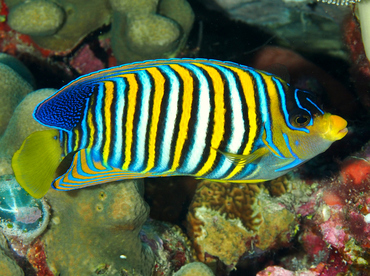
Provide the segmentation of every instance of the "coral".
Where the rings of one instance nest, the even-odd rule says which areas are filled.
[[[105,67],[105,66],[101,60],[95,58],[94,54],[89,45],[86,45],[82,47],[70,62],[71,66],[76,69],[79,74],[86,74],[106,68]]]
[[[46,1],[36,0],[32,1],[6,0],[5,2],[9,9],[9,16],[11,16],[12,22],[19,22],[17,25],[27,26],[27,30],[32,30],[37,33],[37,28],[44,23],[33,19],[39,17],[39,11],[53,10],[53,14],[57,15],[59,19],[51,18],[49,14],[43,14],[48,21],[52,21],[52,27],[44,26],[42,36],[38,35],[31,35],[32,39],[41,47],[55,51],[66,51],[72,49],[87,35],[105,24],[109,24],[109,20],[110,12],[107,1],[96,0],[92,1],[70,1],[60,0],[56,4],[51,1]],[[65,14],[65,19],[63,18]],[[48,33],[51,35],[46,35]]]
[[[10,11],[8,15],[7,21],[10,27],[15,30],[21,33],[33,36],[49,36],[55,34],[62,26],[64,22],[65,18],[65,12],[61,7],[54,3],[49,1],[43,0],[33,0],[14,6]]]
[[[89,34],[98,29],[111,24],[111,30],[109,34],[111,39],[113,52],[119,63],[148,59],[170,57],[176,55],[184,46],[193,23],[194,16],[190,6],[185,0],[168,1],[148,0],[132,1],[128,0],[122,1],[113,0],[75,1],[60,0],[56,1],[38,0],[27,1],[15,0],[5,0],[9,9],[8,22],[11,28],[23,34],[31,35],[32,40],[40,47],[64,54],[68,53],[73,49]]]
[[[43,199],[39,200],[33,198],[21,188],[12,175],[0,176],[0,195],[1,199],[0,204],[0,226],[1,230],[10,242],[11,246],[13,238],[15,242],[15,247],[19,247],[18,243],[22,243],[23,246],[29,244],[46,229],[49,219],[49,207]]]
[[[182,267],[179,271],[174,274],[174,276],[196,276],[200,275],[205,276],[212,276],[214,275],[211,269],[206,265],[202,263],[198,262],[193,262]]]
[[[2,107],[0,113],[0,135],[4,133],[10,119],[15,108],[22,99],[29,93],[33,90],[32,86],[10,67],[4,64],[0,63],[0,91],[1,89],[0,98],[0,102],[2,103]]]
[[[53,210],[53,216],[48,229],[40,239],[47,257],[47,265],[54,275],[90,275],[94,274],[115,275],[123,273],[145,275],[150,275],[154,264],[154,254],[149,246],[143,246],[139,234],[142,226],[147,218],[149,210],[140,193],[144,187],[142,181],[122,181],[90,188],[67,192],[51,190],[45,196]],[[69,265],[73,263],[79,265]]]
[[[204,207],[204,208],[218,212],[222,216],[224,216],[226,220],[239,218],[245,228],[251,230],[256,230],[262,221],[260,213],[254,213],[253,206],[256,202],[255,196],[260,192],[259,186],[255,184],[245,185],[240,185],[232,183],[223,183],[204,181],[198,185],[197,190],[192,202],[190,213],[196,213],[195,209]]]
[[[272,249],[287,246],[290,240],[294,235],[297,222],[293,213],[288,210],[278,201],[274,201],[266,192],[262,185],[250,184],[222,183],[204,181],[199,184],[192,203],[189,208],[188,219],[188,233],[193,241],[199,260],[209,263],[214,262],[216,257],[229,267],[227,268],[232,270],[242,255],[249,254],[260,254]]]
[[[264,270],[258,273],[257,272],[257,276],[319,276],[320,274],[314,272],[308,271],[296,272],[290,271],[278,266],[269,266]]]
[[[26,66],[20,61],[16,58],[10,55],[4,53],[0,53],[0,63],[8,66],[12,69],[17,73],[33,87],[35,87],[35,80],[32,74]]]
[[[43,243],[38,240],[37,240],[30,249],[27,253],[27,257],[29,261],[32,266],[36,271],[38,276],[54,276],[54,275],[50,270],[48,266],[47,267],[45,249]]]
[[[354,80],[355,90],[358,95],[360,99],[361,104],[368,108],[370,107],[370,99],[368,89],[370,78],[370,65],[369,61],[366,56],[363,42],[362,41],[360,27],[358,21],[353,17],[349,17],[344,23],[344,36],[345,42],[350,51],[351,67],[350,71],[351,75]]]
[[[266,182],[266,187],[269,191],[272,196],[280,196],[286,193],[287,191],[287,181],[286,176],[283,176],[276,179],[272,180],[267,183]]]
[[[185,43],[193,22],[194,16],[190,6],[185,0],[167,1],[147,0],[133,1],[128,1],[110,0],[113,9],[112,32],[112,48],[119,64],[139,60],[160,58],[161,57],[173,57],[182,49]]]
[[[55,92],[55,89],[41,89],[31,93],[26,96],[22,102],[18,105],[13,114],[10,120],[7,128],[4,134],[0,139],[0,175],[12,174],[11,163],[11,159],[16,150],[18,150],[25,138],[34,131],[43,130],[47,129],[46,127],[39,124],[32,118],[32,113],[36,105],[41,101]]]
[[[154,220],[148,218],[140,232],[140,237],[144,246],[148,246],[153,252],[155,256],[155,262],[152,273],[153,276],[159,275],[163,276],[168,275],[168,276],[179,270],[184,265],[194,260],[192,254],[191,245],[186,236],[178,226],[167,223]]]
[[[7,244],[7,241],[4,236],[0,233],[0,267],[1,275],[6,276],[23,276],[24,274],[23,270],[19,267],[13,258]]]

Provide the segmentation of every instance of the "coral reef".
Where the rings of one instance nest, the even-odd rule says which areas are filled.
[[[0,113],[0,135],[3,134],[13,113],[15,108],[22,99],[29,93],[33,90],[32,86],[25,80],[14,70],[9,66],[4,63],[2,63],[0,58],[0,74],[2,77],[0,80],[0,89],[3,93],[0,93],[0,99],[2,106]]]
[[[32,112],[38,103],[55,92],[55,89],[41,89],[29,94],[24,99],[17,107],[14,111],[13,115],[10,120],[7,128],[4,134],[0,139],[0,175],[12,174],[13,172],[11,168],[11,159],[16,150],[18,150],[25,138],[34,131],[43,130],[47,129],[46,127],[36,123],[32,116]]]
[[[298,221],[296,219],[294,214],[280,203],[272,199],[262,185],[252,184],[220,183],[216,182],[203,181],[199,184],[195,195],[189,209],[188,218],[188,233],[192,239],[199,260],[207,263],[211,263],[219,260],[225,264],[230,271],[235,266],[243,255],[258,255],[264,252],[280,247],[288,246],[291,239],[294,236]]]
[[[46,197],[53,210],[53,216],[49,228],[40,239],[40,242],[33,246],[43,246],[47,259],[48,266],[54,275],[63,274],[72,275],[101,274],[103,268],[105,275],[116,275],[125,271],[130,274],[150,275],[154,262],[154,255],[149,247],[143,247],[139,234],[142,226],[146,220],[149,212],[148,206],[143,200],[139,191],[143,189],[141,181],[126,181],[122,182],[103,185],[89,189],[85,189],[69,192],[49,191]],[[72,262],[79,265],[68,265]]]
[[[168,1],[164,0],[116,1],[117,0],[71,1],[60,0],[56,1],[38,0],[27,1],[13,0],[4,1],[9,9],[7,22],[12,29],[20,33],[29,35],[38,46],[63,55],[73,49],[89,34],[104,26],[111,25],[111,31],[109,35],[111,39],[113,52],[119,63],[148,59],[170,57],[176,55],[184,46],[193,23],[194,16],[190,6],[185,0]]]
[[[370,249],[370,145],[363,142],[369,140],[368,119],[360,107],[370,108],[369,88],[370,66],[365,54],[358,21],[352,16],[344,24],[344,37],[350,53],[352,84],[349,79],[347,67],[338,68],[347,54],[340,40],[340,23],[351,8],[306,1],[222,1],[231,5],[223,8],[234,18],[248,10],[248,25],[257,26],[277,39],[273,42],[304,50],[304,55],[279,47],[260,47],[262,39],[255,41],[250,32],[238,31],[242,23],[229,21],[227,30],[220,32],[204,21],[204,33],[200,27],[196,44],[202,57],[217,58],[221,51],[227,59],[269,71],[271,65],[277,63],[287,66],[292,85],[314,91],[323,99],[325,110],[334,110],[349,118],[349,136],[330,150],[289,175],[267,182],[256,184],[210,182],[185,178],[147,179],[145,191],[142,181],[117,182],[70,192],[49,191],[44,199],[36,201],[20,189],[15,181],[10,163],[11,157],[30,133],[47,128],[36,123],[32,117],[32,112],[38,103],[53,93],[54,89],[33,90],[42,87],[50,87],[48,81],[53,80],[57,88],[71,78],[117,64],[132,60],[174,56],[183,48],[195,16],[185,0],[95,1],[5,0],[0,2],[0,50],[18,57],[0,54],[0,76],[2,106],[0,118],[0,275],[177,275],[279,275],[314,276],[369,275]],[[326,55],[338,57],[341,63],[326,66]],[[23,60],[37,77],[36,82],[29,71],[18,59]],[[240,43],[230,39],[230,35],[239,37]],[[320,51],[320,55],[307,55],[307,51],[314,52]],[[259,34],[260,29],[248,26]],[[234,51],[236,46],[242,48],[240,52]],[[209,41],[210,33],[216,37]]]
[[[43,0],[34,0],[27,2],[14,6],[10,11],[8,15],[7,21],[10,27],[18,32],[32,36],[49,36],[55,34],[62,26],[64,22],[65,18],[65,13],[63,9],[55,3]],[[9,0],[8,4],[12,3]]]

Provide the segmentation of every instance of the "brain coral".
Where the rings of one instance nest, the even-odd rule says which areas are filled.
[[[289,210],[276,198],[271,197],[263,184],[228,183],[212,182],[206,180],[198,184],[197,190],[190,206],[187,218],[188,222],[188,233],[191,238],[199,260],[208,264],[220,261],[224,263],[231,272],[242,256],[258,254],[281,247],[288,246],[291,239],[294,235],[298,223],[294,214]]]
[[[255,213],[252,206],[255,202],[255,194],[259,192],[259,187],[255,184],[245,185],[247,184],[223,183],[204,181],[199,184],[197,192],[194,197],[189,214],[190,217],[194,213],[195,209],[202,207],[208,208],[218,212],[226,218],[224,219],[234,219],[239,218],[243,224],[247,229],[254,230],[261,224],[261,213]]]

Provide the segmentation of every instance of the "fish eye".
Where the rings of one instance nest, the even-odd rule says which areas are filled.
[[[308,125],[311,119],[311,117],[308,113],[304,111],[300,111],[299,113],[295,113],[290,119],[290,123],[295,127],[304,127]]]

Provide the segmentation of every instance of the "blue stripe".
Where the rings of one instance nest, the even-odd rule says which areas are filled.
[[[266,133],[266,141],[269,145],[272,148],[278,153],[279,157],[284,157],[279,150],[275,145],[273,142],[272,138],[271,123],[269,116],[270,113],[269,110],[266,97],[267,92],[265,87],[264,87],[262,79],[263,77],[258,73],[252,70],[248,70],[248,72],[252,74],[255,79],[257,83],[257,90],[260,102],[260,110],[262,118],[263,125]]]
[[[275,172],[279,172],[281,171],[288,170],[292,169],[302,163],[303,160],[302,160],[295,154],[290,146],[289,142],[289,138],[287,134],[286,133],[282,133],[286,144],[289,151],[294,158],[294,160],[290,163],[285,166],[275,170]]]
[[[188,137],[188,139],[192,139],[192,143],[189,147],[188,152],[182,154],[186,154],[185,160],[182,165],[178,170],[184,173],[192,173],[199,165],[202,160],[201,156],[203,155],[206,144],[206,134],[207,128],[200,129],[199,113],[197,114],[196,121],[194,124],[194,130],[193,137]],[[199,89],[198,112],[201,112],[202,105],[208,108],[207,125],[208,127],[210,113],[211,111],[210,100],[209,84],[207,79],[200,68],[194,65],[190,64],[182,64],[180,65],[190,70],[194,74],[197,79],[199,84]],[[207,97],[207,102],[203,102],[200,100],[204,97]],[[201,139],[200,136],[205,136]]]
[[[136,141],[136,155],[132,157],[132,161],[128,169],[131,171],[139,172],[144,169],[145,163],[145,147],[147,127],[149,114],[148,113],[149,107],[149,103],[151,92],[152,87],[148,73],[145,71],[141,71],[137,74],[142,85],[142,90],[140,102],[141,113],[137,127],[137,137],[133,137]]]
[[[322,114],[323,115],[324,114],[323,110],[322,110],[313,102],[308,98],[305,99],[308,101],[318,109]]]
[[[110,134],[116,139],[112,139],[112,143],[114,143],[113,152],[111,155],[110,162],[111,166],[117,168],[121,168],[122,164],[123,142],[123,120],[126,118],[123,118],[123,114],[125,106],[125,90],[127,86],[126,82],[125,82],[124,78],[117,78],[112,80],[116,86],[116,101],[115,105],[116,113],[116,118],[114,118],[115,123],[114,124],[114,128],[111,132],[115,131],[115,133]]]
[[[159,154],[158,164],[155,169],[156,172],[162,172],[168,170],[170,166],[171,144],[173,137],[176,119],[177,116],[179,116],[178,112],[178,108],[179,90],[180,84],[178,78],[172,69],[168,66],[160,66],[161,71],[166,75],[165,79],[170,81],[169,90],[164,93],[169,93],[168,100],[169,103],[166,108],[165,124],[164,131],[161,143],[159,150],[161,151]]]
[[[281,105],[283,112],[284,118],[287,126],[291,129],[299,131],[303,131],[307,133],[309,133],[309,130],[305,128],[299,128],[295,127],[290,123],[289,116],[286,106],[286,99],[284,89],[282,86],[281,82],[279,81],[274,77],[272,77],[272,79],[276,85],[278,89],[277,89],[281,99]],[[297,105],[301,108],[305,110],[307,110],[301,107],[297,98],[296,99]]]
[[[91,98],[87,98],[86,101],[84,112],[84,115],[81,122],[81,130],[80,145],[79,149],[81,149],[86,148],[86,147],[88,143],[88,139],[87,122],[87,116],[88,112],[89,104]]]
[[[94,113],[95,113],[96,134],[96,140],[95,138],[93,149],[96,151],[100,151],[102,146],[103,134],[103,126],[102,109],[102,105],[104,94],[104,83],[100,83],[96,93],[97,93],[96,98],[96,105]]]
[[[66,131],[67,135],[67,152],[69,153],[73,151],[73,147],[72,144],[73,146],[74,135],[73,131]]]

